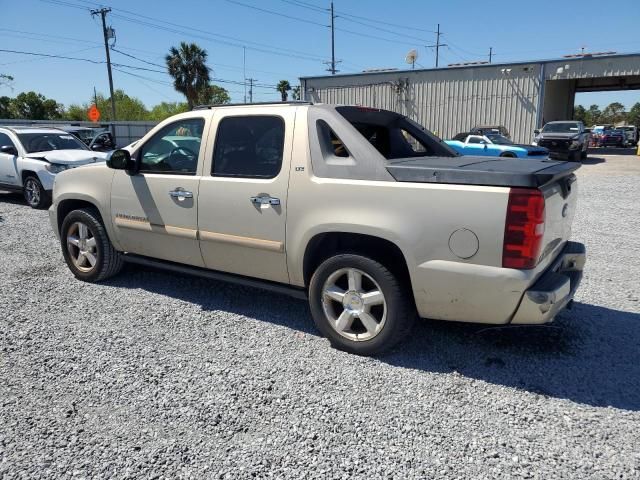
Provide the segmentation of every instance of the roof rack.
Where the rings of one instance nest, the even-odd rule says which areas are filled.
[[[278,101],[266,102],[244,103],[236,103],[214,104],[200,105],[196,106],[191,110],[198,110],[215,108],[222,107],[249,106],[274,105],[274,106],[281,105],[311,105],[314,103],[309,101],[291,100],[293,101]]]

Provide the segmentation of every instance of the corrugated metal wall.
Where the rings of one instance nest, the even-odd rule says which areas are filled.
[[[514,140],[529,143],[535,127],[541,68],[537,65],[518,65],[507,70],[502,68],[458,68],[411,72],[391,72],[382,74],[330,77],[303,80],[303,86],[306,90],[307,98],[321,103],[355,104],[397,111],[408,116],[445,139],[477,125],[497,124],[506,126]]]

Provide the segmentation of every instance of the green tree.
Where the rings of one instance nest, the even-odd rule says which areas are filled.
[[[117,120],[131,120],[136,121],[148,119],[148,112],[142,101],[134,97],[127,96],[123,90],[118,89],[114,92]],[[101,114],[100,121],[111,121],[111,106],[110,97],[106,97],[102,94],[97,94],[97,106]],[[89,107],[85,103],[85,113]],[[86,120],[86,112],[84,117]]]
[[[0,96],[0,118],[5,119],[9,119],[14,118],[12,108],[11,110],[12,99],[7,96]]]
[[[188,111],[188,107],[187,103],[183,102],[162,102],[152,108],[148,115],[148,120],[161,121],[171,116],[176,114],[181,113]]]
[[[301,88],[298,84],[298,86],[293,87],[292,92],[292,98],[295,100],[301,100]]]
[[[198,93],[197,102],[200,105],[212,105],[225,104],[230,102],[230,97],[227,90],[221,87],[212,84],[208,84],[200,89]]]
[[[627,122],[632,125],[638,126],[640,129],[640,102],[637,102],[632,106],[627,115]]]
[[[165,59],[169,74],[174,78],[174,88],[179,92],[185,95],[189,109],[192,109],[197,102],[199,93],[204,87],[209,85],[209,69],[206,65],[207,56],[207,52],[194,43],[189,44],[182,41],[179,48],[171,47],[168,54]]]
[[[288,97],[288,91],[291,91],[291,86],[288,80],[282,80],[276,85],[276,90],[280,92],[282,101],[284,102],[287,101]]]
[[[573,119],[577,121],[581,121],[586,125],[588,125],[587,118],[587,112],[585,108],[581,105],[576,105],[575,107],[574,105],[574,110]]]
[[[626,117],[625,106],[618,102],[613,102],[606,107],[603,111],[602,116],[604,122],[614,124],[619,123],[625,120]]]
[[[589,108],[586,112],[585,116],[586,120],[585,124],[589,127],[593,126],[600,123],[602,113],[597,105],[593,104]]]
[[[47,99],[44,95],[32,91],[21,93],[11,101],[11,108],[15,118],[37,120],[52,120],[62,118],[64,111],[63,106],[52,99]]]
[[[64,118],[68,120],[83,121],[88,120],[87,113],[88,107],[86,104],[82,105],[76,104],[71,104],[65,111]]]

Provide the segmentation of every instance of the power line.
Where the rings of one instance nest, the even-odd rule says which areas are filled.
[[[262,8],[235,0],[225,0],[229,3],[238,5],[255,10],[290,19],[302,22],[319,26],[327,28],[328,26],[324,24],[310,20],[285,14]]]
[[[44,57],[64,59],[71,60],[82,61],[91,63],[96,64],[105,64],[105,61],[100,61],[89,59],[84,58],[72,57],[62,55],[48,54],[33,52],[22,51],[6,49],[0,49],[0,52],[28,55]]]

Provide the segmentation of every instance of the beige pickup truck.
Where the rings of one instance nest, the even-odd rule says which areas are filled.
[[[125,261],[218,279],[307,298],[317,327],[336,347],[359,354],[376,354],[394,345],[409,332],[415,317],[499,325],[548,323],[571,301],[581,279],[585,258],[584,245],[569,241],[577,197],[576,164],[545,159],[523,159],[459,156],[445,143],[408,118],[389,111],[352,106],[286,103],[204,107],[166,119],[135,144],[112,153],[107,162],[75,169],[56,176],[50,219],[69,269],[81,280],[98,282],[118,273]]]

